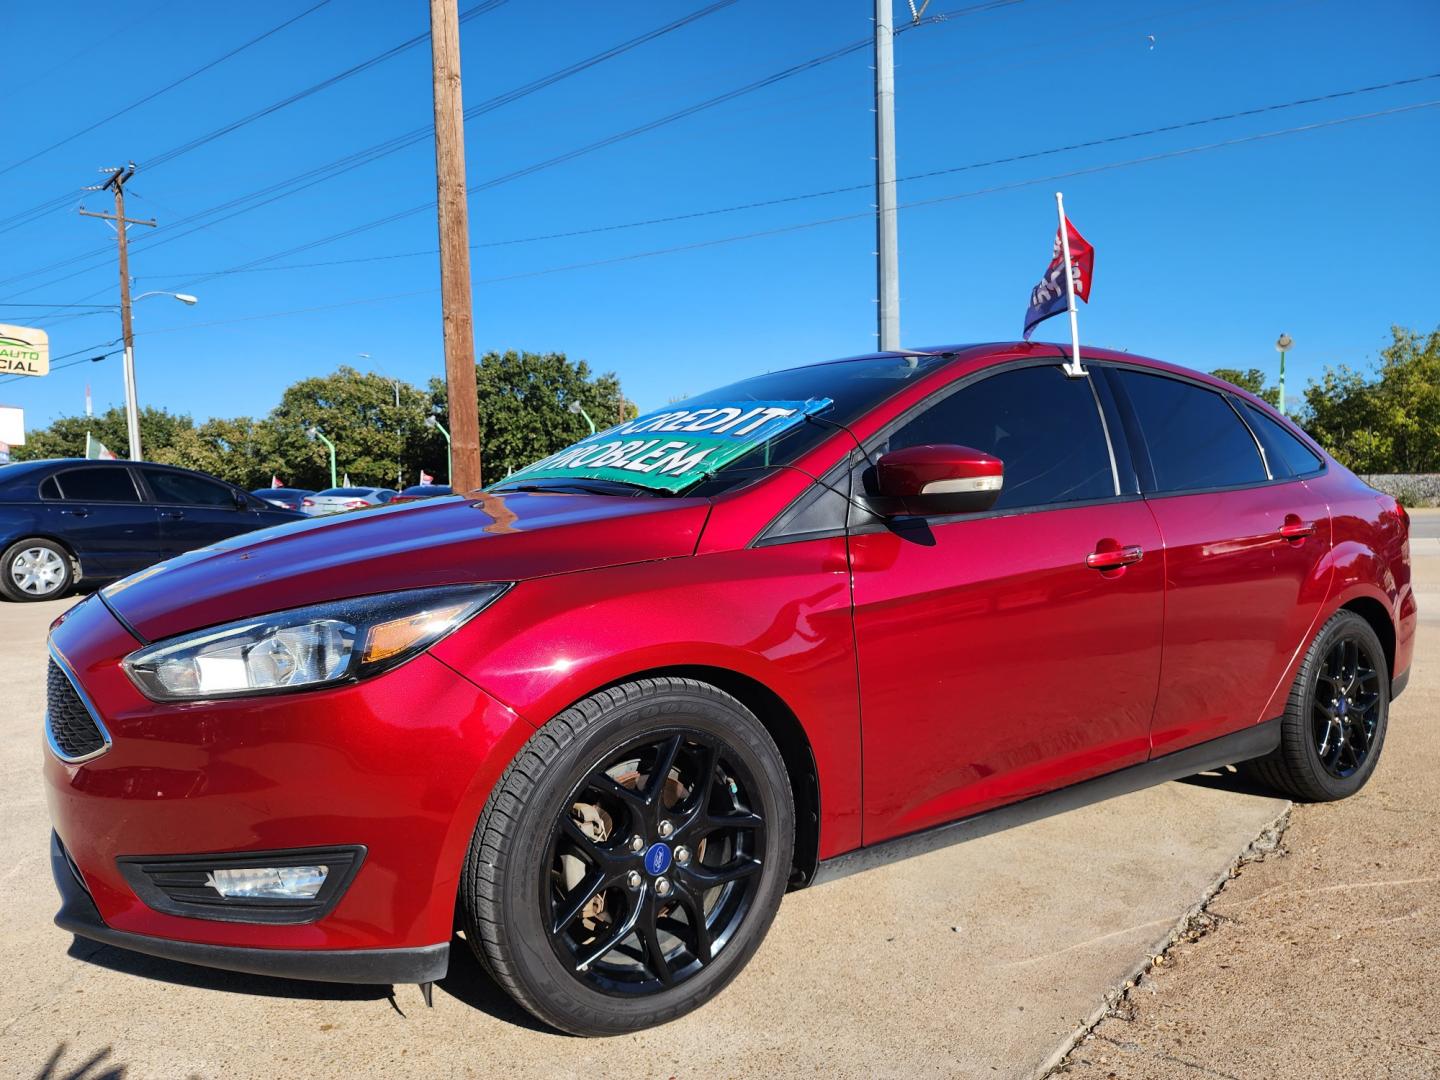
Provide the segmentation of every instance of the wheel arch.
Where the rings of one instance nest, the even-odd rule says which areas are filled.
[[[1337,610],[1348,610],[1363,618],[1371,627],[1379,639],[1385,654],[1387,674],[1387,679],[1393,679],[1395,675],[1394,667],[1396,658],[1396,632],[1387,607],[1377,599],[1366,595],[1362,595],[1349,599]]]
[[[730,669],[698,664],[682,664],[648,669],[617,678],[596,689],[601,690],[638,679],[665,676],[690,678],[713,686],[729,694],[754,713],[775,741],[784,762],[794,798],[796,831],[790,888],[799,888],[813,881],[819,860],[820,792],[817,766],[809,738],[795,712],[778,693],[755,678]]]

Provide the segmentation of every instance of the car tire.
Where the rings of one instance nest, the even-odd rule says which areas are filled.
[[[0,555],[0,593],[13,601],[26,602],[58,599],[70,592],[75,580],[75,567],[69,552],[56,542],[41,538],[27,538],[14,543]]]
[[[1385,651],[1373,628],[1359,615],[1343,608],[1326,622],[1310,646],[1291,689],[1281,724],[1281,744],[1267,756],[1248,763],[1249,772],[1263,783],[1295,799],[1310,802],[1331,801],[1348,797],[1361,789],[1372,775],[1380,756],[1388,720],[1390,680]]]
[[[655,676],[596,692],[537,730],[497,783],[475,829],[462,877],[461,903],[468,942],[493,977],[525,1008],[552,1027],[584,1037],[623,1034],[670,1021],[711,1000],[735,977],[758,948],[776,913],[790,875],[794,838],[794,801],[781,753],[760,721],[735,698],[711,685],[687,678]]]

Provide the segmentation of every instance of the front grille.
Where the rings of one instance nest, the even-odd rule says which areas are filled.
[[[97,754],[107,747],[107,738],[62,667],[52,658],[49,662],[47,674],[47,699],[46,724],[51,744],[59,756],[67,760],[80,760]]]

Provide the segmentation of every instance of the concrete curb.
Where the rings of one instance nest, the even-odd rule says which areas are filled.
[[[1287,803],[1286,808],[1262,828],[1246,846],[1206,888],[1198,901],[1183,913],[1163,936],[1146,950],[1143,958],[1110,990],[1106,992],[1097,1006],[1042,1062],[1032,1074],[1033,1080],[1044,1080],[1061,1068],[1071,1053],[1113,1010],[1154,966],[1157,957],[1162,956],[1176,944],[1235,875],[1236,871],[1261,851],[1267,853],[1278,848],[1288,825],[1294,804]]]

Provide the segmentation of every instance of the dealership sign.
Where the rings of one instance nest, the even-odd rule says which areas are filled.
[[[831,405],[829,398],[809,401],[744,401],[704,407],[679,408],[648,414],[593,435],[510,475],[506,481],[554,478],[585,478],[614,481],[669,491],[680,491]]]
[[[36,329],[0,324],[0,374],[11,374],[35,376],[43,376],[49,373],[49,345],[47,332]]]

